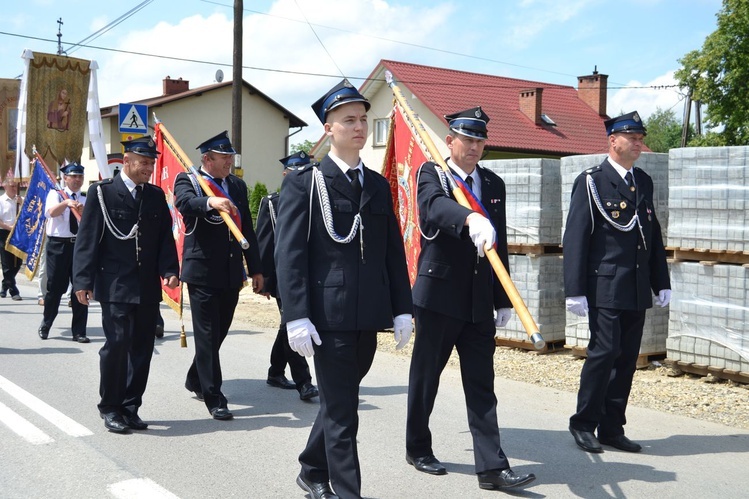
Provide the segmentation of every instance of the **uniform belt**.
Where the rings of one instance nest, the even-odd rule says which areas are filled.
[[[66,237],[48,236],[49,239],[54,241],[58,241],[68,243],[75,243],[76,239],[76,236],[70,237]]]

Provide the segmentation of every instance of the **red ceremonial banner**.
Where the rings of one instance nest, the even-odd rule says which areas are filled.
[[[160,187],[164,192],[172,217],[172,233],[176,243],[179,262],[181,267],[183,257],[184,235],[184,224],[181,215],[175,206],[174,183],[177,174],[185,170],[175,152],[174,147],[167,141],[162,132],[161,127],[157,126],[154,131],[156,146],[160,153],[157,159],[151,183]],[[181,317],[182,313],[181,300],[181,285],[174,289],[170,289],[162,284],[162,294],[168,305]]]
[[[383,170],[383,176],[389,180],[393,199],[395,213],[399,220],[405,247],[410,283],[414,283],[417,275],[420,250],[420,231],[418,225],[417,185],[416,176],[421,165],[427,161],[424,153],[400,109],[396,105],[392,114]]]

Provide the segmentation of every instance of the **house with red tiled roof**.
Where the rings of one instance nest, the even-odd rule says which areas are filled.
[[[445,157],[449,155],[444,139],[448,132],[445,115],[480,105],[490,118],[484,159],[533,158],[560,158],[564,156],[602,153],[608,150],[603,122],[608,118],[606,110],[607,76],[594,71],[592,75],[578,77],[578,87],[453,70],[382,59],[359,90],[371,102],[369,138],[361,156],[367,166],[378,171],[381,169],[393,100],[392,91],[385,81],[385,70],[390,71],[411,106],[420,117],[433,142]],[[316,145],[312,152],[315,157],[322,157],[330,148],[324,136]]]
[[[196,148],[200,143],[224,130],[232,131],[232,80],[191,89],[187,80],[167,77],[163,81],[162,95],[129,102],[147,105],[149,110],[149,127],[154,127],[153,114],[164,124],[194,165],[199,165],[200,155]],[[263,183],[271,191],[279,187],[282,179],[278,159],[287,155],[290,129],[308,126],[305,122],[255,87],[243,80],[242,97],[242,119],[241,162],[243,178],[251,188],[257,181]],[[108,153],[122,153],[120,141],[127,139],[119,132],[118,105],[101,108],[103,132]],[[86,132],[82,156],[86,170],[87,180],[95,180],[98,173]]]

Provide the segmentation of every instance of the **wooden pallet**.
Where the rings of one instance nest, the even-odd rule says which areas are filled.
[[[495,337],[495,342],[496,346],[508,347],[522,349],[538,354],[545,354],[555,352],[564,349],[564,341],[562,340],[554,342],[546,342],[545,346],[538,351],[529,340],[521,340],[513,338],[509,338]]]
[[[695,261],[708,266],[719,264],[737,264],[745,266],[749,266],[749,253],[740,251],[714,250],[695,249],[667,247],[666,250],[674,253],[670,260],[675,262],[684,261]]]
[[[562,250],[561,246],[557,245],[548,246],[544,245],[516,244],[508,244],[508,254],[533,255],[542,255],[561,254]]]
[[[653,360],[662,360],[666,358],[666,352],[656,352],[654,353],[639,354],[637,359],[636,368],[639,369],[647,368]],[[565,345],[566,348],[570,350],[573,356],[581,358],[587,357],[587,349],[584,347]]]
[[[679,361],[675,361],[666,359],[664,363],[673,369],[684,372],[700,376],[704,376],[711,375],[721,379],[725,379],[744,384],[749,384],[749,373],[722,368],[715,367],[702,364],[698,364]]]

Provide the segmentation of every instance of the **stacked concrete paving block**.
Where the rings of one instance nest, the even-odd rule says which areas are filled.
[[[672,285],[674,292],[669,323],[668,359],[697,368],[704,367],[731,372],[739,372],[749,377],[749,270],[746,263],[749,259],[749,147],[676,148],[669,154],[671,190],[669,201],[671,211],[668,244],[676,249],[677,261],[682,252],[688,259],[697,257],[703,263],[676,261],[672,267]]]
[[[705,265],[695,262],[678,262],[673,264],[671,274],[674,297],[671,306],[667,344],[667,356],[669,360],[745,373],[749,374],[749,269],[739,265]]]
[[[672,149],[669,154],[669,171],[671,187],[669,195],[670,225],[668,236],[668,246],[687,249],[749,252],[749,160],[749,147],[713,147],[709,148],[694,148]]]
[[[559,188],[560,180],[560,161],[555,159],[520,159],[483,161],[481,165],[499,175],[505,182],[507,194],[506,202],[508,243],[520,245],[559,245],[561,241],[561,201]]]
[[[670,224],[668,211],[669,189],[669,158],[668,154],[652,153],[643,153],[635,165],[650,175],[654,183],[654,202],[658,219],[661,225],[665,244]],[[572,186],[578,175],[593,167],[600,165],[607,156],[605,153],[595,155],[571,156],[561,159],[560,167],[561,177],[562,235],[569,208]],[[640,355],[653,355],[665,353],[668,333],[669,311],[656,306],[647,312],[640,351]],[[582,319],[570,313],[566,313],[565,346],[585,349],[590,339],[587,318]]]
[[[564,326],[565,322],[562,264],[558,249],[561,242],[561,209],[559,160],[536,158],[486,161],[481,164],[496,173],[504,180],[506,187],[507,232],[510,249],[524,254],[510,254],[510,270],[513,280],[531,315],[536,322],[547,344],[560,343],[564,340]],[[513,344],[524,342],[523,347],[531,348],[526,331],[515,313],[505,328],[497,329],[498,338],[511,340]],[[557,254],[544,254],[550,246]]]

